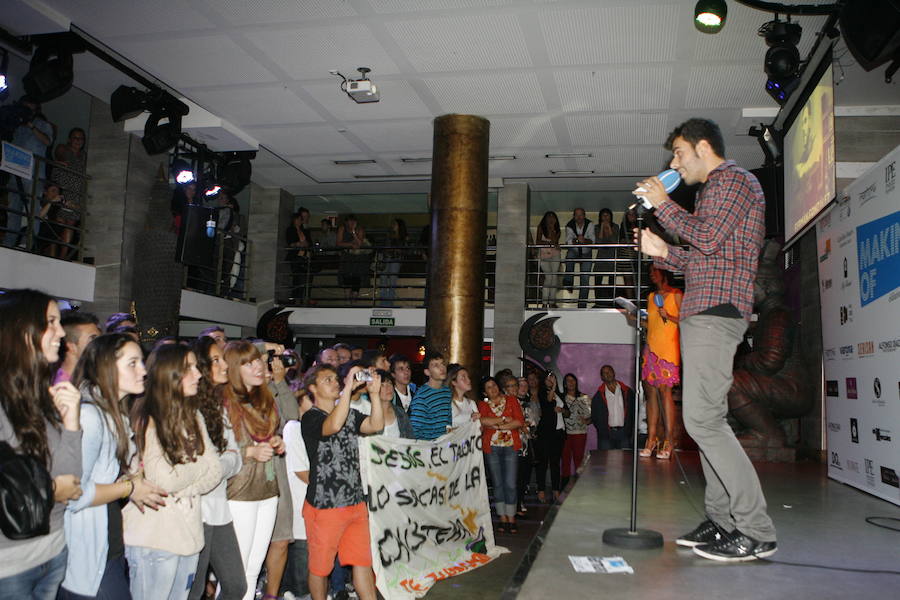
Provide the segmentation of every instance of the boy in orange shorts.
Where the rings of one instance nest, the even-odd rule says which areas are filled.
[[[381,378],[373,372],[368,383],[362,384],[356,380],[356,374],[363,369],[354,366],[347,375],[342,392],[336,370],[327,363],[314,368],[305,378],[305,386],[315,405],[302,416],[301,429],[310,462],[309,483],[302,513],[307,529],[309,560],[309,588],[313,600],[325,600],[329,575],[337,555],[342,565],[352,565],[353,582],[360,600],[376,600],[375,582],[372,564],[365,492],[361,481],[357,440],[360,433],[371,434],[381,431],[384,425],[380,396]],[[371,415],[367,416],[350,407],[350,399],[355,387],[366,386],[372,405]]]

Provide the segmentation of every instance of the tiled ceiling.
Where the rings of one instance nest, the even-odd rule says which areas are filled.
[[[693,115],[716,118],[726,133],[726,145],[745,166],[756,167],[764,159],[741,114],[742,108],[777,107],[763,90],[765,44],[755,30],[772,16],[730,0],[727,27],[715,37],[698,33],[692,26],[692,0],[39,0],[167,86],[246,132],[263,146],[254,175],[263,184],[280,186],[298,195],[317,196],[428,191],[428,181],[376,181],[371,176],[399,177],[428,174],[431,163],[403,163],[400,158],[431,156],[432,118],[447,113],[477,114],[492,120],[491,155],[516,155],[516,160],[490,161],[490,178],[531,182],[536,191],[559,190],[624,192],[635,178],[655,171],[667,161],[660,144],[674,125]],[[840,60],[846,80],[836,91],[838,105],[897,105],[898,86],[883,84],[883,73],[863,73],[847,54]],[[104,100],[126,78],[87,54],[76,58],[76,85]],[[382,94],[381,103],[357,105],[342,93],[330,68],[352,76],[358,66],[368,66]],[[800,50],[805,55],[825,17],[798,17],[804,29]],[[575,179],[551,174],[551,170],[587,170],[594,175]],[[590,158],[546,159],[552,153],[590,153]],[[375,164],[336,165],[335,160],[372,159]],[[10,0],[35,5],[38,0]]]

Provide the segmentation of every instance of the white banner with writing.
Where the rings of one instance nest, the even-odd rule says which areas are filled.
[[[489,562],[508,550],[495,546],[487,491],[480,426],[471,422],[432,442],[371,436],[359,439],[364,482],[369,492],[369,518],[373,563],[378,589],[386,600],[421,598],[437,581],[472,570]]]
[[[817,224],[817,235],[824,362],[829,477],[854,486],[900,506],[900,351],[900,147],[897,147],[845,189],[834,207]]]

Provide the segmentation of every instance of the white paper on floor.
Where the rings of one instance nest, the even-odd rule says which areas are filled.
[[[573,556],[569,555],[569,559],[575,571],[579,573],[626,573],[633,574],[633,570],[622,557]]]

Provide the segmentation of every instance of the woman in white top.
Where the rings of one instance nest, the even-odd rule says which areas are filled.
[[[467,394],[471,392],[472,386],[468,371],[461,364],[453,364],[448,367],[448,380],[452,393],[452,420],[451,427],[455,429],[468,422],[479,420],[480,416],[477,405]]]
[[[414,439],[412,428],[408,416],[395,402],[394,396],[396,392],[394,386],[395,382],[390,372],[379,368],[377,371],[381,378],[381,385],[380,396],[382,404],[384,421],[385,426],[381,434],[387,437],[394,438],[403,438]]]

